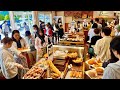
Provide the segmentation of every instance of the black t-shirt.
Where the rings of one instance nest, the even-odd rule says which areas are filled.
[[[13,41],[15,41],[17,45],[17,48],[22,48],[21,42],[19,41],[23,38],[21,36],[20,38],[17,42],[17,40],[13,38]]]
[[[103,23],[105,24],[102,24],[102,28],[106,27],[107,25],[107,23]]]
[[[98,40],[102,38],[101,36],[93,36],[91,39],[91,41],[90,45],[95,45],[97,41]]]
[[[59,34],[61,38],[64,34],[64,32],[63,28],[59,28],[58,34]]]
[[[22,48],[22,46],[20,40],[18,41],[16,41],[17,47],[18,48]]]

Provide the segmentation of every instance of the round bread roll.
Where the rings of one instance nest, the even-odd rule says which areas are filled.
[[[48,56],[48,54],[45,54],[44,57],[47,58]]]
[[[88,76],[92,77],[96,77],[96,72],[95,71],[91,71],[87,73],[90,75]]]
[[[98,74],[103,74],[104,70],[101,68],[100,67],[96,68],[97,75]]]
[[[88,64],[92,65],[95,64],[95,61],[92,59],[88,61]]]

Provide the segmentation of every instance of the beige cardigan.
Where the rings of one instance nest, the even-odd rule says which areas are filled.
[[[112,39],[112,37],[108,36],[107,36],[103,37],[103,38],[98,40],[95,45],[94,47],[94,51],[98,58],[100,58],[102,62],[105,62],[111,58],[110,49],[109,50],[110,46],[110,43]]]
[[[11,49],[7,49],[3,48],[0,50],[0,65],[3,76],[7,79],[10,79],[14,77],[18,74],[18,69],[15,65],[16,63],[13,56],[11,51],[9,50]]]

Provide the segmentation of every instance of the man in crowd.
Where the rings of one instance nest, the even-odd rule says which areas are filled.
[[[39,24],[41,30],[42,27],[42,21],[40,19]]]
[[[4,24],[2,25],[2,29],[4,33],[5,37],[8,37],[9,31],[10,33],[10,28],[7,23],[7,21],[4,21]]]
[[[29,27],[25,21],[24,23],[24,27],[25,31],[30,31]]]
[[[102,25],[100,23],[99,18],[95,18],[95,23],[99,24],[98,25],[98,28],[101,29],[102,27]]]
[[[56,43],[58,39],[58,35],[59,25],[57,24],[55,19],[53,19],[53,24],[52,25],[54,30],[53,31],[53,37],[52,41],[53,39],[53,43],[54,45],[54,40]],[[54,39],[55,37],[55,40]]]

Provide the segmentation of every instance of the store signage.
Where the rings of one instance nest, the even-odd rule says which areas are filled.
[[[105,18],[103,17],[112,18],[114,17],[114,12],[112,11],[94,11],[93,14],[93,18],[100,17],[102,17]]]
[[[88,18],[92,18],[93,16],[93,11],[64,11],[64,14],[66,17],[69,16],[76,18],[82,18],[84,15],[85,13],[85,17],[86,19],[88,15]]]
[[[99,16],[109,16],[109,13],[106,11],[100,11]]]
[[[64,15],[67,16],[80,16],[81,18],[81,11],[64,11]]]

